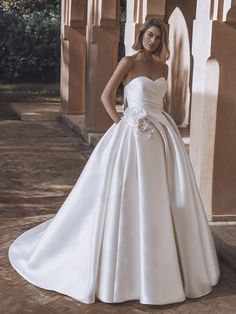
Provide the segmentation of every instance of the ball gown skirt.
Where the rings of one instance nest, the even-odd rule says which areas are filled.
[[[20,235],[9,247],[9,259],[16,271],[29,282],[39,287],[64,294],[84,303],[94,303],[96,298],[109,303],[126,301],[135,299],[144,304],[155,304],[159,305],[180,302],[188,298],[197,298],[209,293],[219,280],[220,271],[214,242],[196,183],[189,157],[175,122],[163,109],[163,98],[167,88],[167,82],[163,76],[154,81],[144,76],[138,76],[124,86],[128,105],[120,122],[111,126],[96,146],[75,185],[56,215]]]

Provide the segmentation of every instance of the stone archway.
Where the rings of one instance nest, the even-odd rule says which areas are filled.
[[[189,125],[190,97],[190,90],[189,86],[190,74],[190,68],[191,64],[190,59],[190,45],[187,25],[183,13],[177,6],[171,14],[168,20],[169,26],[170,57],[168,61],[169,67],[170,68],[168,80],[168,102],[169,112],[172,116],[177,124],[185,127]]]

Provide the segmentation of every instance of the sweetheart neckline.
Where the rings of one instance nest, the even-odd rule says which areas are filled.
[[[167,81],[164,76],[161,76],[154,80],[146,76],[137,76],[135,77],[128,82],[124,87],[124,88],[128,86],[130,83],[136,79],[141,78],[145,78],[153,82],[155,82],[159,80],[160,79],[165,79],[163,80]]]

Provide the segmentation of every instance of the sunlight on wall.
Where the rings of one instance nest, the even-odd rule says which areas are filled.
[[[213,180],[215,145],[216,120],[217,108],[218,97],[219,81],[219,65],[217,60],[212,58],[208,58],[206,65],[205,87],[204,96],[204,108],[202,116],[202,127],[204,130],[204,136],[202,139],[201,160],[201,164],[200,189],[203,200],[204,205],[206,209],[207,215],[211,216],[212,202],[212,198]]]
[[[177,6],[172,13],[168,21],[169,25],[170,60],[168,60],[169,70],[169,82],[168,96],[168,100],[170,111],[177,124],[185,126],[189,124],[190,91],[189,90],[190,62],[190,47],[188,31],[186,22],[184,17],[180,9]]]

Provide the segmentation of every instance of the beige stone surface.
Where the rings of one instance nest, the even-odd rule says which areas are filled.
[[[236,197],[235,193],[236,179],[236,170],[235,166],[236,154],[235,146],[231,142],[236,136],[235,120],[236,118],[236,91],[235,87],[236,79],[236,30],[231,16],[228,24],[227,15],[228,11],[235,7],[235,3],[225,1],[222,6],[218,1],[197,1],[196,18],[194,22],[192,51],[194,58],[192,97],[190,140],[190,155],[202,198],[208,215],[211,215],[213,220],[236,220]]]

